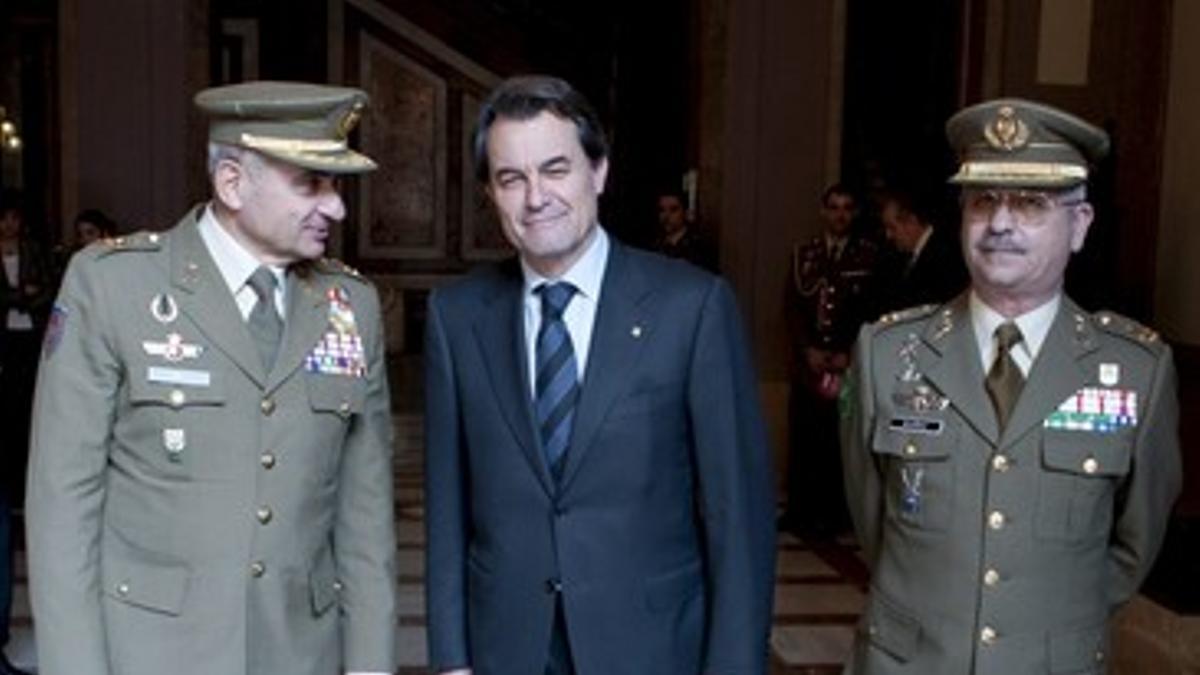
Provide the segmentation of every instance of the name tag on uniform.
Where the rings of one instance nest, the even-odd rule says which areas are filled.
[[[181,386],[202,387],[208,387],[211,383],[211,372],[202,370],[150,366],[147,372],[148,382]]]
[[[889,423],[889,430],[909,433],[913,433],[929,435],[939,435],[943,432],[944,426],[944,422],[939,419],[923,417],[898,416],[891,419]]]

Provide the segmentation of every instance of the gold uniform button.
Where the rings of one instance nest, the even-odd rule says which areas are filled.
[[[999,573],[996,569],[989,569],[985,571],[983,578],[985,585],[989,587],[994,587],[999,583],[1001,578]]]
[[[256,517],[259,522],[263,524],[266,524],[270,522],[273,516],[272,510],[268,507],[263,507],[256,509]]]
[[[260,462],[261,466],[265,469],[271,469],[275,466],[276,462],[275,456],[271,453],[263,453],[260,458]]]
[[[991,645],[995,643],[998,637],[998,635],[995,629],[989,626],[984,626],[980,631],[980,642],[986,645]]]
[[[1006,523],[1006,517],[1001,511],[992,511],[988,517],[988,524],[991,529],[996,530],[1002,529]]]
[[[1009,458],[1005,455],[1000,454],[993,457],[992,462],[992,468],[998,472],[1005,472],[1010,468],[1011,464]]]
[[[129,584],[126,582],[122,582],[117,585],[115,590],[118,595],[123,597],[128,595],[131,589]]]
[[[254,561],[249,565],[249,570],[252,577],[259,578],[263,576],[266,571],[266,567],[264,563],[260,561]]]
[[[263,398],[260,404],[260,409],[264,415],[269,416],[274,412],[276,405],[272,398]]]
[[[154,244],[158,243],[159,239],[159,235],[155,233],[151,233],[148,237],[150,243]]]
[[[338,411],[341,416],[347,416],[350,412],[351,407],[349,401],[342,401],[338,408]]]
[[[906,455],[914,455],[918,452],[918,448],[916,444],[910,440],[904,446],[903,450]]]
[[[186,402],[186,395],[181,389],[173,389],[169,395],[169,402],[172,407],[179,408]]]
[[[1099,462],[1093,457],[1087,457],[1082,464],[1083,471],[1087,474],[1091,475],[1096,473],[1099,469]]]

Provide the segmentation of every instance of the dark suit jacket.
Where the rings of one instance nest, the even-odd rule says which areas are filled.
[[[966,288],[968,277],[958,240],[954,235],[935,227],[919,256],[914,261],[907,255],[897,255],[887,268],[881,285],[884,301],[879,310],[880,314],[926,304],[941,304],[950,300]]]
[[[765,673],[773,575],[773,495],[768,449],[753,370],[732,294],[725,282],[692,266],[614,243],[609,254],[573,436],[558,484],[547,470],[534,424],[523,334],[521,270],[514,260],[485,270],[432,294],[426,330],[428,593],[430,659],[435,670],[470,664],[476,675],[541,673],[545,665],[556,599],[561,599],[576,668],[582,675],[734,673]]]

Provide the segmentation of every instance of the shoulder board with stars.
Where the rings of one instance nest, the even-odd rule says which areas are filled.
[[[160,249],[164,238],[161,234],[154,232],[141,231],[130,234],[101,239],[96,245],[100,250],[100,256],[116,253],[135,251],[156,251]]]
[[[1157,352],[1161,348],[1162,342],[1158,332],[1134,320],[1111,311],[1101,311],[1092,315],[1095,325],[1105,332],[1122,337],[1142,345],[1152,351]]]
[[[940,305],[934,304],[926,304],[888,313],[881,316],[876,323],[881,326],[887,326],[910,321],[927,317],[936,311]]]
[[[361,272],[338,259],[332,258],[321,258],[319,266],[321,270],[328,273],[339,274],[347,276],[364,283],[368,283],[368,281]]]

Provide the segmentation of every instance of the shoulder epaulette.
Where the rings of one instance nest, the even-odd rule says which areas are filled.
[[[160,250],[164,236],[158,232],[139,231],[131,234],[112,237],[107,237],[100,240],[95,244],[99,251],[100,256],[123,252],[140,251],[155,251]]]
[[[1122,337],[1152,349],[1157,348],[1162,344],[1160,336],[1156,331],[1134,320],[1111,311],[1100,311],[1092,315],[1093,321],[1098,328],[1108,333]]]
[[[363,283],[371,283],[361,272],[338,259],[332,258],[321,258],[318,262],[318,266],[323,272],[334,274],[339,274],[350,277]]]
[[[888,313],[883,315],[877,320],[876,324],[880,326],[887,326],[895,324],[903,323],[927,317],[935,312],[940,305],[936,304],[927,304],[912,307]]]

